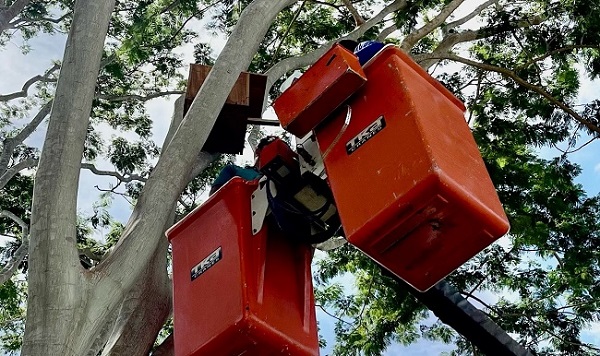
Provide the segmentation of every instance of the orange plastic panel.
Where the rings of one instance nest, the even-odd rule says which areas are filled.
[[[239,178],[233,178],[206,202],[167,232],[173,251],[174,321],[175,354],[179,356],[200,355],[242,355],[246,356],[273,355],[318,355],[319,351],[310,265],[311,255],[310,246],[296,245],[282,237],[276,230],[270,230],[266,224],[256,236],[251,234],[250,196],[257,186],[257,181],[247,182]]]
[[[283,128],[299,137],[305,136],[355,92],[366,82],[366,77],[355,55],[340,45],[336,44],[312,66],[294,83],[278,97],[273,104],[274,109]]]
[[[463,104],[400,50],[394,47],[387,47],[364,68],[369,82],[349,102],[352,110],[350,122],[344,131],[345,111],[337,113],[336,117],[316,129],[319,146],[322,153],[331,148],[324,161],[328,177],[348,241],[395,274],[419,290],[425,291],[494,241],[506,233],[509,227],[507,219],[469,128],[465,121]]]
[[[274,141],[268,144],[263,147],[258,159],[258,167],[260,171],[267,165],[273,161],[277,159],[282,161],[286,167],[291,167],[298,166],[297,159],[297,154],[293,152],[287,143],[277,137]]]

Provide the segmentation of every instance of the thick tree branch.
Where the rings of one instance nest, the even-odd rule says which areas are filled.
[[[298,0],[255,0],[245,7],[226,44],[183,120],[172,137],[163,148],[161,156],[144,187],[120,240],[111,253],[95,268],[95,272],[103,276],[94,288],[94,293],[103,293],[106,288],[114,289],[115,284],[119,287],[114,294],[103,297],[103,306],[107,305],[111,308],[118,306],[124,295],[137,281],[143,270],[151,260],[159,243],[165,239],[162,234],[169,219],[170,212],[188,181],[193,166],[230,91],[238,77],[240,72],[247,69],[265,34],[279,12]],[[101,311],[95,310],[89,317],[94,320]]]
[[[29,227],[24,221],[14,214],[3,209],[0,213],[0,217],[6,217],[12,220],[18,224],[22,228],[21,244],[16,251],[14,255],[11,260],[5,266],[0,269],[0,285],[4,284],[8,279],[10,279],[26,256],[28,251],[29,241]]]
[[[125,297],[120,309],[119,314],[102,353],[103,356],[118,356],[122,355],[137,356],[146,356],[152,348],[158,334],[172,310],[172,286],[167,274],[167,255],[168,241],[164,238],[156,250],[155,255],[138,281]]]
[[[31,158],[26,160],[21,161],[10,168],[3,173],[0,177],[0,189],[3,189],[8,182],[18,173],[22,170],[35,167],[38,163],[38,159]]]
[[[183,94],[175,100],[173,114],[170,125],[162,146],[164,150],[170,142],[179,126],[183,120],[184,102],[185,97]],[[212,162],[217,159],[220,155],[203,152],[200,152],[197,157],[189,177],[188,182],[195,178],[199,174]]]
[[[116,178],[120,181],[125,183],[133,181],[147,182],[147,178],[136,174],[131,174],[123,175],[119,173],[114,171],[110,171],[100,170],[96,168],[93,164],[89,163],[82,163],[81,168],[89,170],[93,173],[97,175],[106,176],[111,176]]]
[[[351,14],[356,24],[356,26],[359,26],[365,23],[365,21],[358,11],[354,6],[350,0],[341,0],[341,1],[345,6]]]
[[[96,98],[113,102],[132,101],[140,101],[145,102],[157,98],[172,95],[180,95],[184,93],[183,91],[167,91],[163,92],[158,92],[152,93],[145,95],[140,95],[134,94],[121,96],[113,95],[100,94],[96,95]]]
[[[19,91],[4,95],[0,95],[0,101],[3,102],[9,101],[18,98],[27,97],[29,88],[33,85],[38,82],[43,82],[47,83],[52,82],[56,82],[56,79],[50,77],[54,72],[60,68],[60,64],[55,64],[43,74],[45,75],[37,75],[31,78],[25,82],[20,91]]]
[[[586,127],[591,131],[596,133],[596,135],[600,135],[600,127],[585,119],[566,104],[554,97],[543,88],[530,83],[521,78],[513,71],[508,69],[495,66],[488,64],[478,62],[452,54],[446,54],[435,58],[440,59],[446,59],[451,60],[471,66],[481,69],[498,73],[513,80],[518,84],[542,96],[555,106],[561,109],[578,122]]]
[[[29,124],[28,124],[12,139],[16,145],[20,144],[33,133],[47,116],[50,112],[53,104],[53,100],[51,100],[42,106],[40,110],[35,116]]]
[[[410,49],[420,40],[425,37],[441,25],[465,0],[453,0],[441,10],[439,14],[421,28],[408,35],[402,42],[400,47],[407,52],[410,52]]]
[[[252,125],[252,126],[248,135],[247,141],[252,150],[255,151],[261,138],[263,137],[263,134],[259,125]]]
[[[325,1],[317,0],[307,0],[310,1],[312,3],[330,7],[334,8],[339,11],[342,11],[339,9],[343,6],[342,5],[338,5],[335,3],[330,3]]]
[[[475,30],[468,30],[456,33],[447,34],[432,53],[428,54],[415,55],[414,58],[423,68],[428,69],[440,60],[434,58],[448,52],[457,44],[485,38],[518,28],[524,28],[540,24],[544,21],[544,17],[537,16],[534,17],[517,21],[507,28],[505,25],[486,27]]]
[[[382,42],[389,36],[399,28],[394,24],[391,25],[383,29],[379,34],[376,40]]]
[[[578,49],[600,49],[600,46],[596,45],[570,45],[550,51],[542,55],[531,59],[527,62],[519,66],[519,70],[520,69],[526,68],[532,64],[536,63],[554,55],[564,52],[572,51]]]
[[[188,182],[192,180],[205,170],[210,164],[216,160],[220,156],[217,154],[202,152],[200,152],[195,161],[191,172],[189,177]]]
[[[445,53],[449,53],[452,48],[457,44],[476,40],[484,37],[483,31],[479,30],[468,30],[458,33],[454,33],[446,36],[438,45],[432,53],[428,54],[415,55],[413,59],[421,65],[426,71],[440,60],[435,58]]]
[[[26,6],[30,3],[30,0],[17,0],[7,8],[0,10],[0,33],[7,29],[11,28],[10,23],[17,15],[21,13]]]
[[[184,111],[185,95],[180,95],[175,101],[170,125],[162,145],[162,149],[165,150],[168,145],[173,137],[179,126],[183,120],[184,116]]]
[[[477,7],[471,12],[467,15],[455,21],[449,23],[441,29],[445,32],[446,34],[451,30],[457,27],[462,25],[477,16],[485,9],[494,4],[498,4],[499,0],[489,0]]]
[[[275,82],[289,71],[307,66],[313,63],[330,48],[334,41],[331,41],[324,44],[319,48],[301,56],[288,58],[279,62],[270,68],[266,73],[268,77],[267,82],[266,93],[268,93]],[[363,24],[342,38],[340,39],[351,39],[356,40],[370,29],[380,23],[387,15],[405,8],[408,4],[406,0],[397,0],[388,5],[372,18],[368,20]]]

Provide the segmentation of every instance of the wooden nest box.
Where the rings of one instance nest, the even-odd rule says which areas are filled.
[[[260,118],[262,114],[264,97],[267,79],[264,75],[242,72],[231,91],[224,105],[202,150],[211,153],[220,153],[241,154],[244,147],[246,126],[250,118]],[[188,78],[184,109],[185,115],[209,73],[212,67],[207,65],[191,64]],[[260,123],[260,119],[251,122]]]

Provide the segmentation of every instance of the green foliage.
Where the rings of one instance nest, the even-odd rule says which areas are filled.
[[[28,41],[41,33],[52,34],[64,31],[66,27],[70,22],[70,17],[72,13],[73,0],[51,0],[47,1],[37,0],[32,0],[26,6],[22,12],[15,18],[10,21],[11,25],[11,29],[0,33],[0,46],[4,46],[18,34],[25,42],[20,46],[23,52],[27,53],[30,49]],[[5,5],[9,6],[16,2],[16,0],[8,0]]]
[[[600,321],[600,197],[589,196],[575,181],[582,170],[566,153],[555,158],[540,158],[540,152],[565,142],[572,151],[580,146],[582,136],[599,134],[556,107],[558,102],[568,105],[590,124],[600,125],[600,100],[582,104],[576,101],[584,78],[597,78],[600,73],[600,4],[596,1],[565,1],[533,0],[524,2],[500,1],[482,11],[473,26],[482,26],[474,41],[458,45],[453,52],[483,64],[479,67],[457,67],[444,60],[435,67],[439,79],[468,106],[469,123],[511,223],[511,232],[505,245],[493,245],[453,273],[448,280],[472,301],[487,292],[499,295],[498,302],[482,300],[486,314],[539,355],[597,355],[600,351],[597,346],[585,344],[581,335],[591,322]],[[152,136],[153,121],[145,105],[147,97],[182,90],[186,72],[179,48],[193,42],[195,62],[212,65],[217,54],[207,43],[206,35],[228,35],[250,0],[146,0],[142,1],[120,0],[111,21],[85,146],[84,160],[109,160],[121,176],[137,175],[142,179],[114,184],[100,194],[90,213],[81,213],[77,226],[77,239],[82,265],[90,269],[119,240],[124,226],[109,213],[115,195],[124,195],[134,204],[161,151]],[[457,345],[452,354],[469,355],[475,352],[472,344],[438,321],[431,321],[427,309],[356,249],[346,245],[320,260],[315,291],[319,306],[337,316],[334,355],[379,355],[392,343],[410,344],[421,338]],[[354,30],[356,23],[340,0],[301,1],[281,12],[268,31],[248,70],[262,73],[282,59],[302,55]],[[24,51],[29,40],[40,33],[56,33],[68,28],[73,1],[32,1],[21,16],[30,19],[25,27],[0,35],[0,46],[19,33],[24,39]],[[7,351],[18,349],[22,330],[26,283],[12,280],[0,287],[0,342]],[[407,7],[366,32],[360,40],[375,39],[382,29],[394,23],[399,30],[387,42],[400,43],[404,36],[421,27],[452,1],[446,0],[409,1]],[[37,84],[28,98],[0,104],[0,139],[11,138],[38,107],[53,95],[54,83]],[[33,179],[20,173],[0,192],[0,207],[7,207],[28,223]],[[185,188],[176,213],[181,217],[199,204],[213,178],[234,157],[222,156]],[[445,35],[465,33],[465,28],[451,28],[453,16],[410,48],[411,54],[426,56],[436,49]],[[351,1],[362,16],[368,19],[393,0]],[[21,144],[11,157],[11,164],[37,156],[37,148]],[[18,236],[21,228],[5,218],[0,221],[0,233]],[[19,243],[14,241],[0,250],[3,262],[12,257]],[[199,20],[209,21],[208,29],[189,26]],[[108,128],[113,131],[110,140],[99,133]],[[160,337],[166,337],[173,327],[169,322]],[[47,18],[66,15],[57,25]],[[550,101],[536,89],[541,89],[555,101]],[[280,94],[273,88],[271,98]],[[352,286],[340,283],[351,279]]]
[[[113,138],[108,154],[110,161],[120,171],[126,173],[131,173],[139,169],[144,168],[148,158],[152,158],[158,156],[158,148],[151,142],[139,142],[131,143],[122,137]]]
[[[178,217],[182,217],[190,212],[202,202],[212,183],[224,166],[229,164],[233,164],[235,160],[235,155],[221,155],[220,157],[208,165],[208,167],[190,182],[183,192],[181,201],[182,203],[177,212]]]
[[[3,330],[0,334],[0,349],[6,354],[16,354],[21,347],[22,337],[24,330],[24,321],[26,297],[25,283],[12,279],[0,286],[0,330]]]
[[[2,190],[2,194],[0,194],[0,207],[5,208],[10,207],[11,212],[21,218],[24,222],[29,223],[30,209],[29,209],[31,202],[33,190],[33,178],[29,175],[18,174],[12,178]],[[21,234],[21,227],[13,221],[7,218],[0,217],[0,234],[19,235]]]

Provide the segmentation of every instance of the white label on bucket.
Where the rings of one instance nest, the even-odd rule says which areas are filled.
[[[384,116],[380,116],[371,124],[356,136],[348,142],[346,144],[346,150],[348,154],[351,154],[382,130],[385,128],[386,124]]]
[[[220,245],[218,248],[205,258],[198,264],[192,268],[191,273],[191,280],[194,280],[204,273],[222,259],[222,248]]]

